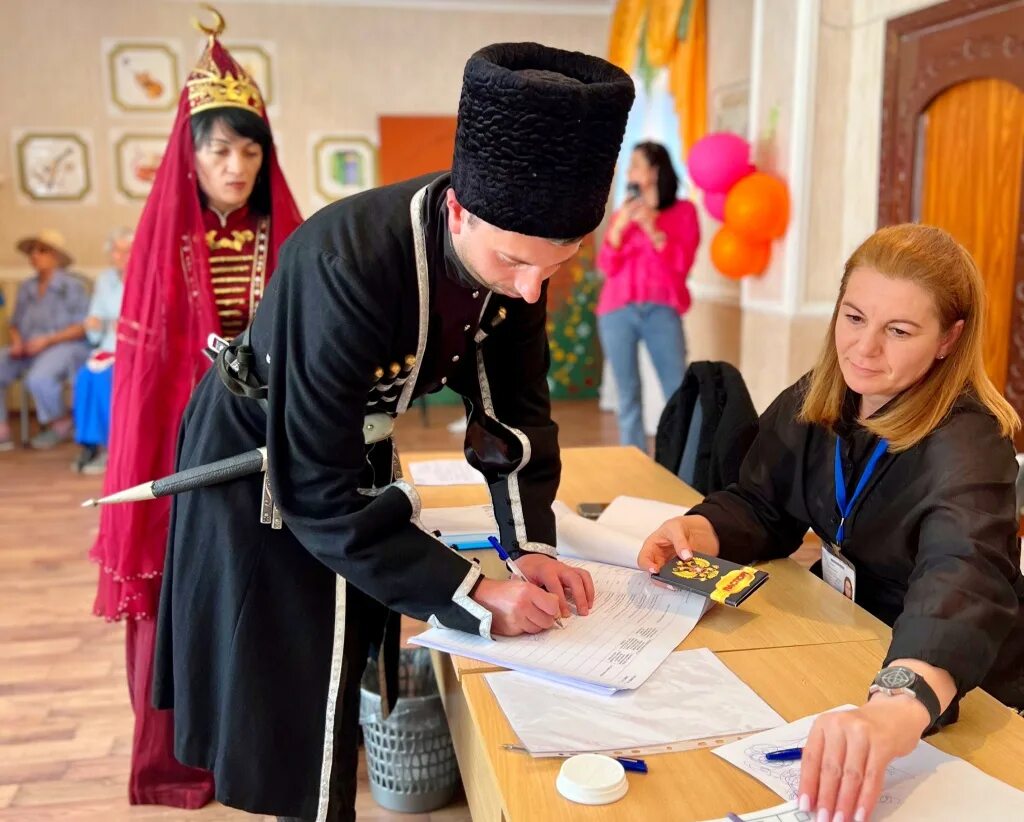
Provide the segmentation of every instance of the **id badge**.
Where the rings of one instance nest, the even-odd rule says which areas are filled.
[[[830,543],[822,542],[821,550],[822,575],[825,582],[849,599],[855,601],[856,572],[851,563],[843,557],[838,547]]]

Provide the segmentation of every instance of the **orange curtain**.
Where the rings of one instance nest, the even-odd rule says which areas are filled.
[[[642,24],[646,13],[649,0],[618,0],[612,19],[609,39],[608,60],[628,72],[632,72],[635,66]]]
[[[687,0],[648,0],[645,48],[648,62],[652,67],[659,68],[668,66],[676,50],[679,36],[678,29],[681,13]]]
[[[658,68],[667,66],[669,70],[669,88],[674,98],[679,120],[682,145],[686,151],[706,133],[706,58],[706,0],[618,0],[612,18],[609,40],[608,59],[628,72],[634,72],[642,33],[646,22],[644,52],[648,64]],[[680,20],[688,4],[685,33],[679,31]]]
[[[706,0],[692,0],[693,6],[690,12],[688,30],[685,38],[678,41],[670,66],[669,87],[673,95],[679,120],[681,143],[686,152],[705,135],[707,128],[707,60],[706,37]]]

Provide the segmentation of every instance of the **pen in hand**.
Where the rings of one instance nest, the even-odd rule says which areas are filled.
[[[498,554],[500,558],[504,561],[510,572],[513,576],[523,581],[533,584],[501,545],[499,541],[493,536],[489,536],[488,541]],[[564,625],[559,617],[555,616],[554,623],[560,628],[564,628]]]

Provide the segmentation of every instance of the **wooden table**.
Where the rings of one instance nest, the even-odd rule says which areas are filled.
[[[888,638],[889,628],[788,558],[761,565],[770,575],[770,579],[742,608],[714,607],[678,648],[683,649],[705,647],[716,652]],[[563,450],[563,475],[557,498],[573,508],[580,502],[607,502],[624,493],[691,507],[701,500],[699,494],[632,446],[567,449]],[[424,507],[440,507],[478,504],[490,501],[485,486],[419,487]],[[456,674],[497,670],[499,666],[459,657],[453,657]],[[495,577],[504,573],[493,551],[478,552],[486,573]],[[408,476],[407,461],[461,458],[457,453],[416,453],[403,458],[403,465]],[[661,523],[651,522],[652,531]]]
[[[434,662],[474,822],[552,822],[564,820],[683,820],[722,817],[727,811],[746,812],[779,803],[779,797],[752,778],[703,749],[649,756],[649,775],[629,774],[630,791],[624,799],[610,806],[590,807],[570,803],[558,794],[553,783],[562,760],[534,758],[499,747],[516,738],[481,673],[494,667],[435,653]],[[889,638],[889,629],[788,559],[765,564],[772,578],[741,610],[717,607],[706,615],[680,648],[708,647],[788,721],[847,702],[861,704],[868,684],[882,662]],[[557,497],[572,507],[581,502],[603,502],[623,493],[692,506],[700,496],[634,448],[584,448],[563,450],[563,479]],[[962,703],[960,722],[930,739],[937,747],[961,757],[999,779],[1024,790],[1024,721],[982,691],[973,691]],[[489,502],[484,486],[420,487],[425,507],[454,506]],[[460,457],[447,452],[406,454],[402,462]]]
[[[700,820],[723,817],[729,811],[744,813],[780,803],[779,797],[752,777],[704,749],[646,756],[650,772],[645,775],[629,773],[630,791],[622,800],[609,806],[587,807],[567,801],[556,792],[555,781],[562,759],[534,759],[525,754],[505,751],[501,744],[518,741],[483,676],[466,674],[459,682],[450,666],[439,676],[460,763],[467,762],[463,778],[474,822],[553,822],[623,820]],[[877,640],[725,652],[718,657],[789,722],[845,703],[862,704],[866,686],[882,663],[887,645]],[[1009,784],[1024,789],[1024,720],[983,692],[975,690],[963,701],[961,719],[956,725],[928,739],[942,750],[960,757]]]

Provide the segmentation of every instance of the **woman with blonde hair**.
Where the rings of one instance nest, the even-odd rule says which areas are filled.
[[[803,752],[799,804],[822,819],[864,820],[877,803],[888,762],[911,751],[920,737],[956,720],[960,696],[979,685],[1013,708],[1024,709],[1024,594],[1014,488],[1017,469],[1011,437],[1021,423],[985,373],[982,354],[985,311],[984,286],[973,259],[951,236],[938,228],[908,224],[883,228],[865,241],[847,261],[828,335],[814,370],[782,393],[761,418],[759,434],[743,464],[738,484],[710,496],[686,516],[667,521],[646,540],[638,558],[639,567],[653,572],[668,560],[699,552],[745,563],[787,556],[797,549],[809,527],[822,539],[822,561],[812,569],[841,592],[849,583],[851,598],[894,629],[884,666],[872,683],[864,682],[866,704],[855,710],[822,715],[815,723]]]

